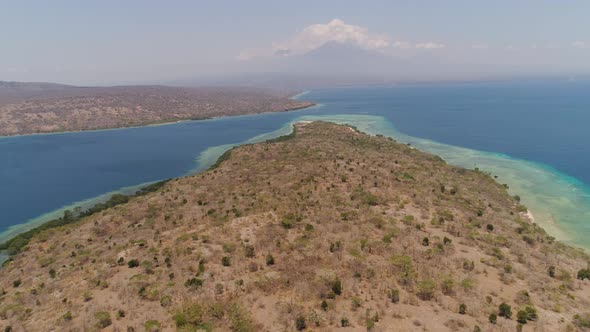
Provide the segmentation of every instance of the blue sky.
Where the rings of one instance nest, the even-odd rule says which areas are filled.
[[[413,56],[421,52],[428,52],[430,57],[449,59],[454,62],[480,65],[493,64],[508,74],[512,68],[526,68],[527,72],[542,74],[547,73],[579,74],[590,73],[590,1],[559,0],[479,1],[474,0],[354,1],[345,0],[299,1],[230,1],[226,0],[208,1],[26,1],[0,1],[0,80],[51,81],[79,84],[119,84],[133,82],[156,82],[202,75],[212,75],[249,66],[248,61],[255,56],[260,63],[280,47],[287,47],[294,53],[303,52],[323,41],[331,39],[331,35],[311,35],[305,27],[316,26],[318,32],[335,19],[342,23],[334,29],[357,35],[366,34],[369,41],[384,40],[380,47],[371,47],[359,38],[352,41],[366,48],[376,48],[380,52],[394,55]],[[338,36],[348,41],[350,36]],[[240,59],[240,53],[249,55]]]

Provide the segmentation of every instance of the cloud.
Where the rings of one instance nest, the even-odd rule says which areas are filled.
[[[480,43],[478,44],[474,44],[470,47],[473,49],[488,49],[489,47],[489,45],[488,44]]]
[[[441,49],[446,47],[446,45],[430,41],[418,43],[413,43],[406,41],[398,40],[391,43],[389,37],[384,34],[371,33],[368,28],[360,26],[349,24],[340,19],[334,19],[325,24],[313,24],[306,27],[288,40],[274,43],[269,48],[254,48],[243,50],[238,57],[239,60],[248,60],[259,57],[282,57],[303,54],[319,47],[328,42],[338,42],[356,46],[366,50],[380,50],[389,48],[400,49],[417,49],[428,50]]]
[[[361,48],[369,50],[374,50],[388,47],[390,44],[387,36],[382,34],[374,34],[369,32],[368,28],[347,24],[342,20],[338,19],[334,19],[326,24],[317,24],[309,25],[299,32],[289,40],[282,42],[275,42],[270,48],[254,49],[250,49],[242,51],[238,58],[242,60],[247,60],[255,57],[277,55],[281,56],[290,55],[302,54],[319,47],[324,44],[331,41],[355,45]]]
[[[576,41],[572,43],[572,45],[573,47],[581,49],[585,49],[590,48],[590,43],[587,43],[583,41]]]
[[[446,47],[446,45],[438,43],[432,42],[427,42],[423,43],[419,43],[415,45],[415,48],[420,49],[441,49]]]

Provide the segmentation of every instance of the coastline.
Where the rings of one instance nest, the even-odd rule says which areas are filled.
[[[126,126],[112,127],[98,128],[79,130],[53,131],[36,133],[5,135],[0,135],[0,139],[19,137],[21,137],[51,135],[70,134],[75,133],[94,132],[129,129],[136,128],[170,125],[187,122],[212,120],[221,118],[246,116],[251,115],[255,115],[273,113],[288,112],[311,108],[320,105],[316,103],[308,101],[307,105],[285,108],[281,110],[249,113],[232,115],[225,115],[191,118],[176,120],[165,120],[158,122],[139,123]],[[293,100],[300,95],[308,93],[309,91],[304,92],[289,98]]]
[[[521,217],[544,228],[552,236],[568,244],[588,250],[590,246],[578,238],[573,237],[577,232],[563,220],[565,213],[557,213],[555,197],[558,196],[566,200],[562,208],[566,211],[579,207],[576,197],[570,194],[576,190],[587,190],[579,187],[583,183],[546,165],[517,159],[501,154],[458,147],[409,136],[397,131],[393,125],[383,117],[368,115],[308,115],[298,117],[286,123],[277,130],[254,137],[242,142],[210,147],[201,153],[195,160],[196,166],[183,176],[195,174],[208,168],[224,153],[235,146],[260,142],[292,133],[294,124],[298,122],[319,120],[351,125],[366,133],[373,135],[379,134],[390,137],[426,152],[440,156],[450,164],[465,168],[479,168],[497,177],[496,181],[509,184],[509,193],[520,195],[528,209]],[[19,230],[25,231],[26,226],[31,228],[43,223],[41,216],[24,224],[14,225],[0,235],[0,239],[18,234]],[[542,196],[544,191],[539,188],[548,184],[555,187],[550,193]],[[49,213],[53,215],[59,211],[79,206],[80,202]],[[98,196],[104,198],[116,193],[121,193],[125,188]],[[576,210],[574,217],[586,212],[590,218],[590,211]],[[96,197],[82,202],[98,202]],[[260,114],[250,114],[242,116],[255,116]],[[138,188],[145,184],[127,188]]]

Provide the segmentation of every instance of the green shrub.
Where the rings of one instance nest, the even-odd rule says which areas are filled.
[[[192,289],[196,289],[202,286],[203,282],[201,279],[195,278],[190,278],[185,281],[185,287]]]
[[[144,327],[146,332],[156,332],[160,331],[161,327],[161,323],[159,321],[155,320],[149,320],[145,322]]]
[[[578,327],[581,328],[590,328],[590,313],[585,313],[583,314],[578,314],[574,315],[573,320],[573,324]]]
[[[527,322],[527,315],[526,311],[523,310],[519,310],[517,313],[517,322],[521,324],[526,324]]]
[[[578,271],[577,275],[577,279],[582,280],[586,279],[590,279],[590,268],[585,268],[587,269],[582,269]]]
[[[111,325],[112,321],[109,313],[105,311],[101,311],[96,313],[95,312],[95,317],[97,320],[97,327],[102,329],[107,327]]]
[[[491,313],[489,316],[489,322],[492,324],[496,324],[497,320],[497,314],[495,313]]]
[[[486,228],[488,232],[492,232],[494,230],[494,226],[492,224],[488,224],[487,223]]]
[[[221,261],[222,265],[227,267],[231,265],[231,261],[229,256],[224,256]]]
[[[350,326],[349,320],[346,318],[342,318],[341,321],[341,325],[342,327],[346,327]]]
[[[510,319],[512,316],[511,306],[505,303],[501,303],[499,306],[499,309],[498,316]]]
[[[548,269],[548,275],[552,278],[554,278],[556,274],[555,275],[556,270],[555,266],[550,266]]]
[[[17,279],[15,280],[14,280],[12,284],[14,288],[18,288],[22,283],[21,279]]]
[[[274,257],[270,254],[269,253],[266,257],[266,265],[269,266],[273,265],[275,264]]]
[[[392,303],[398,303],[399,301],[399,290],[397,289],[391,289],[388,293],[388,295]]]
[[[417,286],[417,296],[421,299],[426,301],[432,299],[433,295],[434,297],[434,292],[436,288],[436,283],[431,279],[425,279],[421,281],[420,281]]]
[[[64,319],[66,321],[71,321],[73,318],[72,313],[69,311],[67,311],[63,316],[62,314],[62,319]]]
[[[331,288],[334,294],[339,295],[341,295],[342,291],[342,284],[340,280],[340,279],[337,278],[331,282]]]
[[[462,303],[462,304],[459,305],[459,308],[458,313],[463,315],[466,314],[466,305]]]
[[[133,259],[129,261],[128,262],[128,267],[130,268],[134,268],[140,266],[140,263],[138,259]]]
[[[56,270],[52,268],[49,271],[49,275],[51,279],[54,279],[56,276]]]
[[[321,308],[323,311],[327,311],[328,309],[328,304],[326,300],[323,300],[321,303]]]
[[[300,315],[296,318],[295,325],[297,330],[300,331],[304,330],[306,327],[306,322],[304,317]]]
[[[245,257],[250,258],[256,257],[255,256],[255,249],[254,247],[250,245],[246,245],[244,249],[245,249]]]

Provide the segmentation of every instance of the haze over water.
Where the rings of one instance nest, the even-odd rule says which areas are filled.
[[[589,148],[590,136],[587,126],[590,121],[590,82],[522,82],[518,83],[501,83],[342,88],[315,90],[301,97],[323,104],[319,107],[299,111],[186,122],[160,126],[87,132],[0,138],[0,208],[3,212],[0,228],[6,238],[10,226],[23,223],[65,206],[122,188],[186,174],[199,167],[195,159],[200,155],[200,169],[208,165],[227,147],[255,137],[257,141],[289,132],[289,123],[302,119],[321,119],[353,124],[370,133],[381,133],[441,156],[450,163],[470,168],[478,167],[499,177],[498,181],[509,184],[513,193],[520,195],[533,212],[537,221],[553,235],[577,245],[589,247],[590,223],[590,160]]]

